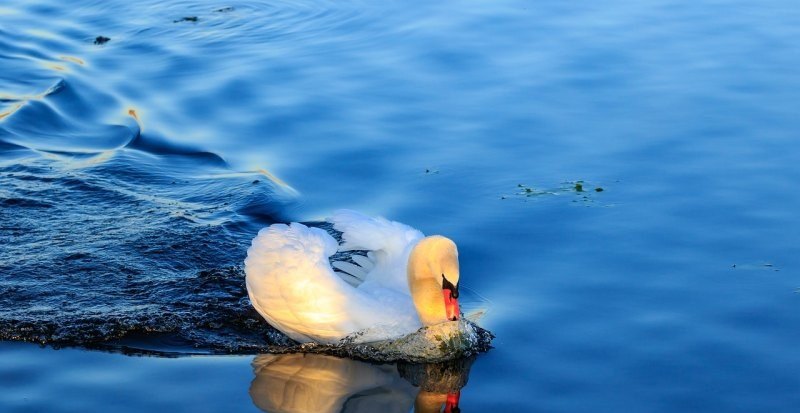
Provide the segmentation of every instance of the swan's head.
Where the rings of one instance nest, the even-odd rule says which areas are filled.
[[[411,294],[421,322],[425,325],[435,325],[446,321],[457,320],[460,316],[458,301],[459,293],[459,272],[458,253],[455,243],[451,240],[442,236],[431,236],[423,239],[414,247],[409,257],[408,270],[408,278]]]

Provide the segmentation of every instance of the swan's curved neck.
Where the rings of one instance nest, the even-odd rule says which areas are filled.
[[[458,285],[459,271],[456,245],[450,240],[441,236],[431,236],[423,239],[411,250],[407,267],[408,279],[410,292],[421,322],[425,325],[433,325],[459,318],[458,303]]]

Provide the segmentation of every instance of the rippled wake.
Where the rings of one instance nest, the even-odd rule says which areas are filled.
[[[196,175],[197,162],[189,155],[157,155],[126,149],[107,154],[84,156],[16,154],[15,164],[0,167],[0,242],[4,247],[0,252],[0,339],[31,341],[45,344],[109,348],[129,351],[242,353],[307,351],[377,360],[397,360],[404,355],[364,345],[314,346],[300,347],[272,328],[253,310],[248,300],[241,263],[252,233],[272,218],[263,212],[280,205],[280,188],[261,174],[208,173],[218,167],[203,166],[206,175]],[[462,352],[465,356],[488,346],[491,337],[483,335],[481,342]],[[27,152],[19,147],[8,151]]]
[[[249,307],[245,299],[244,276],[236,264],[241,264],[250,229],[270,219],[268,213],[278,205],[275,187],[264,175],[231,173],[202,163],[203,175],[197,174],[198,163],[189,155],[159,155],[126,149],[107,154],[85,155],[17,154],[14,164],[0,167],[0,254],[0,338],[69,345],[106,345],[117,339],[134,340],[140,336],[156,337],[156,347],[162,339],[172,347],[213,351],[236,352],[263,347],[267,341],[282,342]]]
[[[257,174],[226,174],[198,176],[181,166],[163,167],[162,161],[178,165],[190,155],[155,155],[128,149],[91,156],[17,158],[13,165],[0,167],[0,216],[1,270],[0,280],[0,339],[20,340],[57,345],[76,345],[133,351],[241,353],[302,351],[384,361],[403,360],[438,360],[455,354],[467,356],[487,349],[492,335],[468,323],[470,335],[465,347],[414,356],[418,347],[413,341],[375,345],[345,343],[333,346],[298,346],[265,323],[248,302],[241,262],[254,227],[270,221],[268,215],[248,216],[247,211],[266,211],[278,204],[279,187]]]
[[[0,11],[10,26],[0,24],[0,169],[0,338],[51,344],[178,352],[244,352],[288,342],[263,322],[244,300],[244,276],[238,266],[253,230],[278,219],[284,207],[294,199],[294,191],[264,171],[237,173],[218,155],[176,143],[160,134],[158,126],[144,131],[140,111],[131,105],[138,95],[114,79],[127,78],[127,87],[138,84],[117,64],[149,54],[152,60],[144,69],[160,67],[158,43],[166,34],[139,35],[149,53],[107,49],[135,33],[107,20],[124,15],[108,2],[65,6],[56,2],[42,2]],[[92,44],[98,21],[106,24],[103,34],[111,36],[104,45]],[[152,26],[134,18],[126,22],[131,31],[152,32]],[[52,14],[63,17],[43,30],[39,18]],[[162,9],[164,14],[186,9],[188,3]],[[159,22],[158,26],[175,30],[173,23]],[[126,16],[141,16],[138,10]]]
[[[123,148],[100,152],[75,153],[36,150],[5,142],[0,155],[0,224],[0,326],[0,339],[29,341],[44,344],[172,354],[209,353],[304,352],[345,356],[376,361],[438,361],[488,350],[492,335],[469,322],[458,323],[456,330],[426,331],[395,342],[369,344],[348,342],[330,346],[298,345],[271,327],[251,308],[240,264],[252,236],[261,226],[281,220],[281,209],[293,201],[292,190],[263,172],[235,173],[220,159],[209,153],[178,150],[163,144],[148,143],[133,127],[134,138]],[[347,259],[338,253],[334,260]]]
[[[386,28],[371,27],[369,15],[354,2],[250,2],[228,6],[187,1],[126,3],[85,1],[67,6],[55,0],[0,9],[0,178],[0,340],[20,340],[59,346],[80,346],[122,350],[176,353],[237,353],[305,351],[380,360],[403,359],[405,353],[383,348],[348,345],[301,348],[266,324],[248,303],[241,264],[251,239],[260,227],[284,220],[298,193],[265,170],[240,172],[215,152],[197,148],[192,142],[215,141],[261,139],[260,117],[243,116],[242,107],[252,116],[270,110],[278,123],[265,126],[280,131],[281,111],[293,97],[278,92],[269,78],[250,73],[248,81],[242,81],[242,63],[256,68],[280,55],[304,62],[304,53],[320,53],[331,40],[325,32],[358,30],[375,33],[360,37],[359,43],[375,41]],[[465,327],[471,332],[463,356],[488,348],[491,335]],[[231,44],[259,45],[259,54]],[[59,16],[43,29],[41,16]],[[247,129],[234,129],[239,125],[254,125]],[[303,54],[295,46],[303,42]]]
[[[137,109],[127,108],[111,93],[99,90],[89,78],[69,71],[87,64],[82,59],[50,56],[14,35],[0,30],[0,59],[5,69],[0,77],[0,253],[0,338],[51,344],[179,352],[244,352],[288,341],[270,328],[249,307],[244,294],[244,275],[236,266],[244,259],[244,248],[255,229],[279,219],[282,210],[295,199],[293,190],[264,171],[236,172],[218,155],[171,142],[154,131],[144,132]],[[44,68],[31,62],[48,61]]]

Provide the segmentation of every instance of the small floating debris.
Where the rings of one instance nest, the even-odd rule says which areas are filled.
[[[440,170],[431,168],[426,168],[425,170],[425,174],[438,174]]]
[[[221,9],[214,10],[214,12],[219,13],[225,13],[234,11],[235,9],[234,7],[228,6],[230,7],[219,8]]]
[[[525,198],[529,198],[550,195],[559,195],[568,193],[572,193],[579,196],[578,200],[574,198],[572,202],[588,202],[590,203],[594,201],[592,192],[597,193],[603,192],[606,190],[599,186],[590,185],[586,182],[582,180],[576,181],[566,181],[561,183],[561,187],[540,189],[521,183],[517,185],[518,191],[513,196]],[[500,199],[503,200],[511,197],[511,195],[501,194]]]
[[[94,41],[94,44],[97,45],[103,45],[112,39],[108,38],[110,37],[101,36],[97,36]]]
[[[191,16],[187,17],[184,17],[180,19],[172,21],[175,23],[184,22],[198,22],[198,17],[196,16]]]
[[[731,265],[730,269],[755,270],[759,270],[766,271],[771,270],[775,272],[779,272],[780,268],[771,263],[767,262],[762,262],[760,263],[735,263]]]
[[[547,194],[553,195],[558,194],[554,191],[544,190],[538,190],[523,184],[518,184],[517,186],[520,190],[520,192],[517,192],[516,195],[521,195],[527,197],[542,195],[549,195]]]

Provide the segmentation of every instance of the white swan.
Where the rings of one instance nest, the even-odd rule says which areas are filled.
[[[261,230],[251,243],[245,263],[246,283],[249,296],[254,307],[269,323],[296,341],[333,344],[354,333],[360,333],[363,341],[389,340],[410,334],[423,327],[459,319],[458,294],[459,276],[458,253],[454,242],[442,236],[425,237],[421,232],[403,224],[378,217],[374,218],[352,211],[341,210],[328,220],[342,235],[342,246],[324,230],[297,223],[272,225]],[[355,264],[341,261],[333,264],[344,272],[340,276],[332,267],[328,259],[338,251],[367,250],[367,256],[352,255]]]

